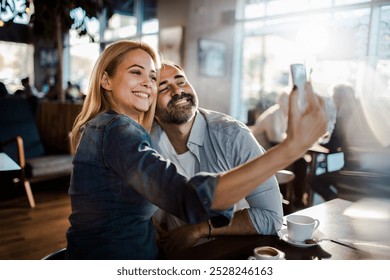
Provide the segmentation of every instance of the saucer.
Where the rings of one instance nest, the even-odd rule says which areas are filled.
[[[271,260],[286,260],[284,256],[285,255],[278,257],[280,258],[272,259],[268,259]],[[259,260],[257,259],[253,256],[252,255],[248,257],[248,260]],[[264,258],[263,260],[265,260]]]
[[[306,244],[305,242],[301,241],[302,242],[293,241],[288,237],[287,228],[282,228],[282,229],[277,232],[277,233],[280,238],[281,239],[287,243],[294,246],[299,247],[305,248],[308,247],[316,246],[318,244]]]

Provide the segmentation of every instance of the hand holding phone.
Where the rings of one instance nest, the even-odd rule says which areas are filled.
[[[304,88],[306,81],[307,83],[306,69],[304,64],[291,64],[290,67],[292,77],[292,81],[295,86],[297,87],[298,93],[298,108],[302,111],[306,110],[307,103],[307,99]]]

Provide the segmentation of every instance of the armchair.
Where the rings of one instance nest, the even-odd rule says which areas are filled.
[[[0,100],[0,150],[5,153],[21,166],[21,172],[13,181],[23,184],[31,208],[35,208],[35,202],[30,183],[38,182],[52,179],[63,176],[70,175],[72,170],[72,161],[73,157],[70,153],[54,154],[46,154],[38,132],[31,106],[27,99],[17,98],[4,98]]]

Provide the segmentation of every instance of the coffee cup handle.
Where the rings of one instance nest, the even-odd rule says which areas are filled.
[[[285,253],[283,251],[277,250],[279,251],[278,255],[279,259],[284,259],[285,257]]]
[[[255,260],[257,259],[253,256],[249,256],[248,259],[249,260]]]
[[[319,226],[320,225],[320,221],[317,219],[315,219],[315,223],[314,230],[316,230]]]

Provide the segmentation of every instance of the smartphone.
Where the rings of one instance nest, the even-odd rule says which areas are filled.
[[[293,85],[297,86],[298,94],[298,104],[300,111],[304,111],[307,105],[307,102],[304,89],[304,86],[307,81],[306,68],[304,64],[291,64],[290,67]]]

